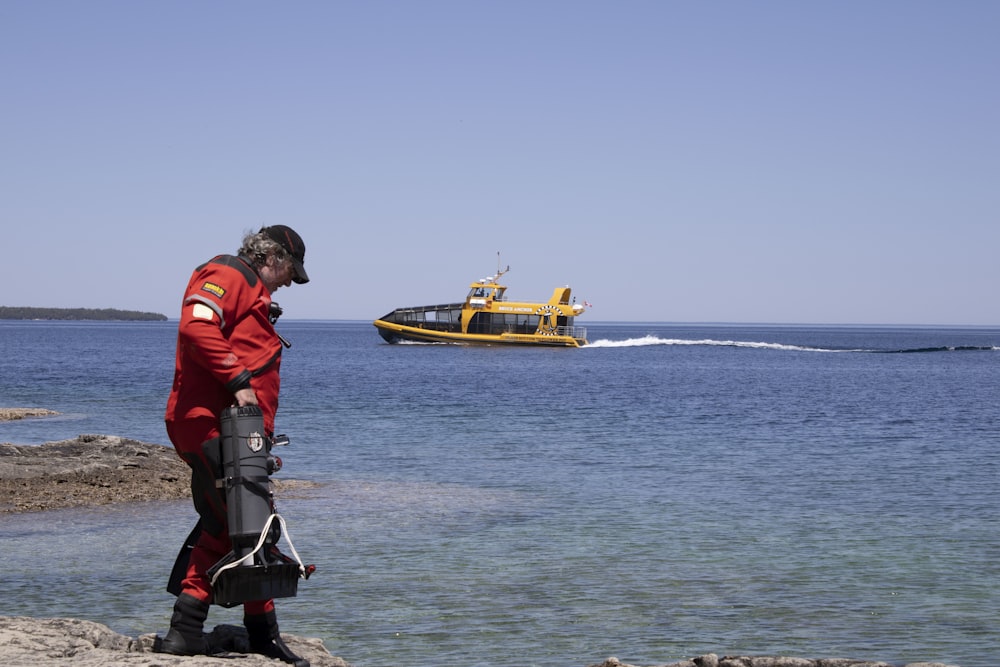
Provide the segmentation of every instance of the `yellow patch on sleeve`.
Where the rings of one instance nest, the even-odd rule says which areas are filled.
[[[201,288],[201,290],[212,294],[221,299],[225,294],[226,290],[220,286],[214,283],[210,282],[205,282]]]
[[[199,303],[195,303],[192,308],[192,316],[197,319],[214,320],[214,311],[206,305]]]

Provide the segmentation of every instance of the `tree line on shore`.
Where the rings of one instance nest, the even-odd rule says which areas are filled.
[[[7,320],[79,320],[124,321],[164,321],[168,319],[165,315],[157,313],[114,309],[68,308],[14,307],[0,306],[0,319]]]

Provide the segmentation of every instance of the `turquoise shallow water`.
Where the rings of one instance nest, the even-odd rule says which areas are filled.
[[[332,651],[360,667],[435,664],[568,666],[590,664],[612,655],[636,664],[662,663],[707,652],[854,657],[899,662],[935,660],[971,667],[993,666],[1000,615],[1000,547],[996,407],[1000,402],[1000,330],[979,328],[800,327],[643,324],[589,324],[591,347],[567,350],[384,344],[367,322],[281,322],[278,327],[293,343],[283,362],[283,391],[278,426],[292,438],[280,476],[315,480],[319,487],[278,500],[296,548],[319,569],[294,598],[279,601],[279,618],[287,631],[322,637]],[[0,517],[0,535],[7,553],[5,614],[91,617],[127,634],[166,630],[172,599],[162,590],[171,562],[195,515],[186,501]],[[166,444],[161,419],[171,373],[175,324],[0,322],[0,405],[49,407],[64,414],[58,418],[0,424],[0,441],[34,443],[105,432]],[[210,623],[235,622],[240,612],[213,608]]]

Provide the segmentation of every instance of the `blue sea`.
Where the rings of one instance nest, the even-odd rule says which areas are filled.
[[[642,324],[587,323],[592,344],[580,350],[384,343],[368,322],[280,321],[278,329],[293,345],[284,355],[278,430],[291,438],[279,477],[320,483],[277,500],[295,548],[318,572],[277,607],[283,631],[322,638],[331,651],[359,667],[496,666],[583,667],[613,655],[628,663],[651,666],[708,653],[860,658],[895,663],[937,661],[969,667],[993,667],[1000,657],[1000,328]],[[3,614],[85,617],[132,636],[167,630],[173,598],[163,590],[176,552],[197,517],[187,500],[1,516]],[[37,444],[96,432],[167,444],[161,417],[171,381],[176,323],[4,322],[0,322],[0,407],[49,407],[61,415],[0,424],[0,443]],[[241,610],[212,607],[208,625],[240,622]]]

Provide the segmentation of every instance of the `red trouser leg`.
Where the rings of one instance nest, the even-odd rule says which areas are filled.
[[[187,571],[181,585],[182,592],[206,603],[212,603],[212,590],[206,571],[232,550],[224,512],[215,512],[208,523],[221,524],[221,530],[215,535],[203,529],[199,539],[192,550]],[[218,421],[210,418],[197,418],[176,422],[167,422],[167,432],[178,453],[192,468],[194,475],[201,466],[208,467],[202,449],[202,444],[220,435]],[[244,602],[244,609],[246,614],[263,614],[274,610],[273,599]]]

